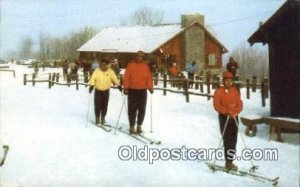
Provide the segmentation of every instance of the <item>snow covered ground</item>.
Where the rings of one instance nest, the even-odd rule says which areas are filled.
[[[88,89],[82,86],[77,92],[75,87],[55,86],[49,90],[47,83],[37,83],[34,88],[30,84],[23,86],[22,80],[23,72],[34,71],[22,66],[15,66],[18,76],[14,79],[10,72],[0,72],[0,109],[1,141],[11,147],[4,166],[0,168],[1,176],[1,187],[28,186],[144,186],[259,186],[270,186],[270,184],[260,182],[249,178],[233,176],[222,172],[212,173],[203,162],[195,161],[157,161],[151,165],[146,161],[121,161],[118,156],[118,149],[123,145],[143,147],[143,144],[120,133],[116,135],[104,131],[92,125],[94,120],[93,107],[93,99],[88,93]],[[153,96],[153,136],[162,140],[162,144],[149,147],[156,148],[180,148],[184,145],[188,148],[213,148],[218,146],[220,135],[217,116],[212,106],[212,101],[207,101],[207,97],[191,96],[190,103],[186,103],[183,95],[169,93],[164,97],[161,91],[156,91]],[[259,172],[271,176],[280,176],[279,186],[299,186],[299,134],[283,134],[284,143],[268,141],[268,125],[259,125],[257,137],[244,137],[249,148],[277,148],[279,154],[278,161],[256,161],[260,167]],[[261,108],[260,93],[251,93],[251,100],[245,100],[245,90],[241,90],[244,103],[244,110],[241,115],[268,115],[269,107]],[[107,118],[108,124],[115,125],[122,105],[123,99],[119,91],[111,90],[110,100]],[[144,126],[146,130],[150,130],[150,95]],[[120,125],[127,126],[127,114],[123,111],[120,121]],[[237,161],[240,168],[250,168],[250,161]],[[243,143],[239,137],[238,144],[238,153],[244,148]],[[244,126],[240,125],[240,132],[244,134]],[[86,128],[87,114],[89,109],[88,125]],[[218,164],[224,164],[221,160]],[[89,100],[91,104],[88,109]]]

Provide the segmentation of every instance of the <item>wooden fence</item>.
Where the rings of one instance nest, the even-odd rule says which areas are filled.
[[[154,90],[162,90],[164,97],[168,92],[185,95],[185,101],[188,102],[190,101],[190,95],[201,96],[206,97],[208,101],[213,97],[212,90],[216,89],[221,86],[221,82],[219,78],[214,77],[213,79],[201,77],[198,77],[194,80],[190,80],[184,77],[170,77],[165,74],[161,77],[155,76],[153,78],[155,87]],[[23,81],[25,86],[30,81],[34,87],[36,83],[48,83],[49,90],[55,85],[59,85],[68,86],[75,85],[77,90],[79,90],[79,85],[88,86],[88,79],[87,75],[84,75],[83,82],[79,82],[79,76],[67,77],[67,82],[65,83],[59,82],[60,78],[60,73],[48,73],[48,79],[40,80],[36,79],[36,75],[34,74],[24,74]],[[246,88],[246,98],[250,100],[250,95],[251,91],[256,93],[259,88],[261,91],[261,102],[263,107],[267,106],[266,105],[266,99],[269,98],[269,83],[267,78],[262,79],[258,85],[258,80],[254,75],[250,83],[250,79],[246,79],[246,83],[238,80],[233,81],[235,85],[240,91],[240,88]],[[121,84],[123,81],[123,76],[120,76]],[[206,87],[206,93],[203,92]]]
[[[0,72],[12,72],[15,79],[16,75],[15,70],[11,69],[2,69],[7,67],[0,67]]]

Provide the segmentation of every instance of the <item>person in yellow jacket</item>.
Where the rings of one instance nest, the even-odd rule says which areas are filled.
[[[109,64],[108,60],[102,60],[100,63],[100,67],[94,70],[94,71],[90,80],[89,85],[90,85],[89,89],[89,93],[93,93],[92,92],[95,87],[94,102],[95,120],[96,125],[99,125],[100,122],[102,126],[105,122],[105,117],[107,112],[107,108],[109,99],[109,91],[112,85],[113,84],[117,86],[120,91],[121,92],[122,92],[122,88],[119,80],[114,72],[110,67],[109,69]],[[101,121],[99,121],[100,115],[101,112]]]

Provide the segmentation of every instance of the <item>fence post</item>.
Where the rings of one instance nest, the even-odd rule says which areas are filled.
[[[252,88],[252,92],[256,92],[256,91],[257,77],[255,76],[253,76]]]
[[[35,73],[33,73],[32,76],[32,86],[35,86]]]
[[[204,91],[203,86],[203,76],[201,76],[200,79],[200,92],[203,93],[204,92],[203,89]]]
[[[210,78],[211,77],[207,76],[207,90],[208,100],[210,100],[210,95],[209,97],[210,93],[210,85],[211,87],[210,82]]]
[[[155,72],[154,75],[154,85],[157,86],[158,84],[158,72]]]
[[[56,76],[56,82],[59,82],[59,73],[57,73]]]
[[[247,92],[246,90],[247,97],[246,95],[247,99],[250,99],[250,83],[249,79],[246,79],[246,88]]]
[[[76,76],[76,80],[75,78],[76,84],[76,90],[79,90],[78,77],[79,77],[77,73]]]
[[[212,89],[216,89],[217,87],[217,76],[215,73],[213,76]]]
[[[51,88],[51,73],[49,73],[49,81],[48,84],[49,82],[48,86],[50,90]]]
[[[167,77],[167,74],[163,74],[163,87],[164,89],[163,93],[164,97],[166,94],[166,90],[165,90],[167,87],[167,79],[166,81]]]
[[[120,84],[123,85],[124,79],[122,75],[120,73]]]
[[[183,79],[184,86],[184,88],[186,99],[187,104],[189,101],[189,91],[188,93],[189,87],[189,79],[185,79],[184,81]]]
[[[265,96],[268,100],[269,96],[269,82],[267,77],[264,78],[265,86]]]
[[[71,75],[69,74],[66,75],[67,79],[68,87],[70,87],[71,79]]]
[[[24,74],[23,80],[24,86],[26,86],[27,80],[27,74]]]
[[[264,108],[266,104],[265,99],[265,90],[264,86],[265,88],[264,81],[262,81],[261,84],[261,93],[262,101],[262,105]]]
[[[56,74],[54,73],[53,72],[52,79],[52,86],[54,86],[55,78]]]
[[[199,80],[199,76],[195,76],[195,81],[196,79],[195,85],[195,89],[198,90],[199,88],[199,82],[198,82]]]
[[[84,83],[88,83],[88,72],[85,72],[84,75]]]

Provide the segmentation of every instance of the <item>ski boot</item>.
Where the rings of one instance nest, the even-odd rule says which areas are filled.
[[[232,161],[226,161],[225,168],[230,171],[230,170],[235,171],[239,170],[238,169],[238,168],[235,164],[234,165]]]
[[[137,134],[137,133],[134,126],[130,126],[129,133],[130,134]]]
[[[137,134],[139,134],[143,133],[142,127],[143,126],[139,125],[137,127]]]

